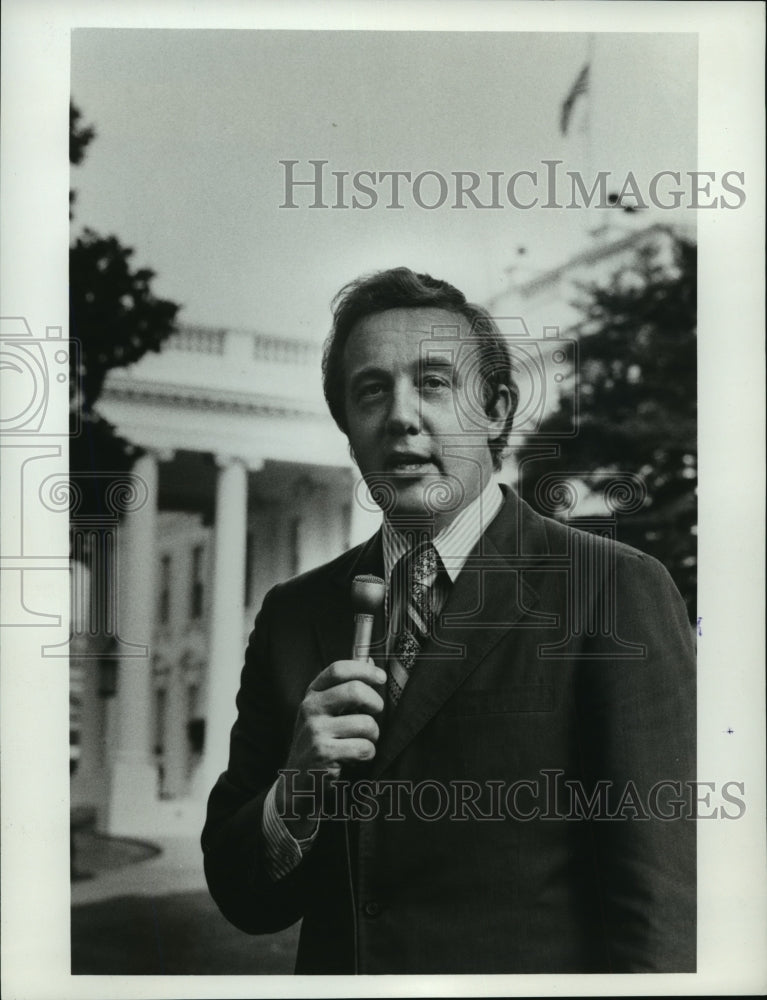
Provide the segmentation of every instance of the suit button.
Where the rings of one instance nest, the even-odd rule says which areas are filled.
[[[381,907],[379,903],[375,901],[365,903],[364,910],[365,915],[371,918],[377,917],[381,911]]]

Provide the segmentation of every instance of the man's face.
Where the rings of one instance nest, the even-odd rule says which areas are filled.
[[[476,371],[478,345],[457,342],[446,335],[432,337],[434,327],[459,328],[462,339],[468,338],[468,324],[462,316],[439,308],[395,309],[365,317],[355,325],[345,345],[344,362],[345,407],[349,441],[360,471],[371,488],[378,484],[386,499],[380,504],[393,518],[432,519],[437,531],[477,497],[493,473],[488,441],[502,431],[510,402],[509,390],[502,390],[490,416],[477,401],[476,382],[471,373]],[[472,416],[467,426],[466,413]]]

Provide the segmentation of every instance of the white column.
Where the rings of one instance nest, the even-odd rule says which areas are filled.
[[[207,703],[204,757],[195,782],[194,798],[205,798],[221,772],[226,769],[229,747],[229,734],[236,715],[235,702],[243,660],[243,641],[244,589],[247,505],[247,471],[245,463],[236,457],[219,458],[215,523],[215,539],[207,687]]]
[[[85,637],[90,621],[89,611],[91,598],[91,569],[85,562],[73,559],[70,566],[72,637],[70,641],[70,696],[75,693],[75,678],[77,678],[77,693],[79,697],[79,728],[80,732],[79,759],[76,770],[70,782],[70,802],[72,806],[90,805],[97,800],[98,775],[101,770],[101,750],[99,743],[102,708],[98,694],[98,665],[96,659],[86,658],[89,650]]]
[[[146,488],[147,498],[143,506],[126,514],[118,532],[118,634],[127,643],[144,646],[143,656],[135,646],[127,651],[137,655],[122,655],[119,661],[114,750],[111,769],[111,784],[106,822],[106,831],[113,835],[131,835],[151,833],[157,795],[157,775],[150,753],[152,645],[156,606],[155,597],[158,469],[156,456],[148,452],[136,462],[133,471],[139,489]]]
[[[381,509],[374,502],[361,476],[355,468],[351,504],[351,521],[349,535],[351,547],[359,544],[370,538],[380,527],[382,519]]]

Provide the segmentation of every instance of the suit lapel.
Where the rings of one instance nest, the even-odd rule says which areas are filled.
[[[534,567],[547,550],[543,520],[509,491],[504,507],[474,548],[453,587],[432,637],[425,643],[415,669],[381,737],[370,773],[375,778],[397,757],[509,630],[523,621],[548,620],[548,616],[536,615],[534,609],[539,600]]]
[[[318,606],[318,613],[315,618],[315,627],[323,668],[338,660],[351,658],[354,633],[353,612],[350,601],[351,583],[355,576],[368,574],[383,577],[383,560],[381,534],[380,530],[364,544],[352,562],[341,567],[333,577],[331,583]],[[385,667],[385,623],[383,609],[374,618],[371,655],[378,665]]]
[[[544,520],[511,491],[505,489],[506,503],[472,551],[450,594],[431,639],[425,644],[416,667],[398,705],[385,726],[367,776],[378,777],[408,745],[511,628],[525,624],[552,624],[550,616],[536,613],[542,574],[535,569],[549,552]],[[336,660],[350,659],[354,632],[350,595],[351,582],[357,574],[383,575],[382,539],[380,530],[347,562],[342,563],[316,606],[315,627],[323,668]],[[376,615],[373,633],[373,660],[385,669],[386,629],[383,612]]]

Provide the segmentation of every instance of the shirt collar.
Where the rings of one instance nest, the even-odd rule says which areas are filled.
[[[451,581],[455,582],[473,548],[499,511],[504,500],[497,479],[493,478],[483,491],[442,530],[432,540]],[[409,540],[384,517],[382,531],[385,580],[388,585],[394,565],[409,549]]]

